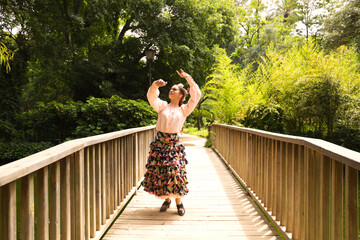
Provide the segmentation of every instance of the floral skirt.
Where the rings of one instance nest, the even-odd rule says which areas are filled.
[[[174,198],[184,197],[189,192],[187,186],[188,183],[186,175],[186,165],[188,162],[185,157],[185,148],[179,141],[179,136],[176,134],[172,134],[160,132],[157,132],[156,138],[150,145],[150,150],[146,165],[145,166],[147,170],[144,176],[144,179],[142,185],[145,191],[161,199],[173,197]]]

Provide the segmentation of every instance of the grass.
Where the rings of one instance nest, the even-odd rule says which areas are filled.
[[[208,134],[208,129],[206,128],[202,128],[199,130],[195,127],[184,127],[183,132],[184,133],[193,135],[201,137],[206,138]]]

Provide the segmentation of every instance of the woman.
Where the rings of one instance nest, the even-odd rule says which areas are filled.
[[[165,200],[160,209],[161,212],[165,212],[169,207],[171,202],[171,198],[175,198],[179,216],[185,215],[185,209],[180,199],[189,192],[187,187],[186,166],[188,162],[185,157],[184,146],[179,143],[179,138],[178,134],[181,130],[186,118],[195,108],[201,96],[201,91],[190,75],[181,70],[181,73],[177,72],[179,76],[186,79],[190,86],[190,98],[187,104],[182,104],[187,94],[182,84],[173,85],[169,93],[170,103],[159,99],[159,92],[158,88],[164,86],[168,83],[160,79],[155,81],[149,89],[147,95],[148,101],[158,114],[158,119],[156,127],[157,133],[155,140],[150,145],[150,151],[146,167],[147,170],[144,176],[144,180],[142,183],[144,190],[157,197]]]

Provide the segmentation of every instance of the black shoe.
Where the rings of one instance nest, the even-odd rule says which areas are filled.
[[[183,216],[185,213],[185,209],[182,203],[178,205],[177,204],[178,214],[178,215]]]
[[[160,209],[160,212],[165,212],[167,209],[168,208],[170,207],[171,201],[172,200],[168,201],[165,200]]]

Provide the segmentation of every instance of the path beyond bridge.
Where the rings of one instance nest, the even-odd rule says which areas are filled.
[[[122,239],[249,239],[281,239],[247,193],[240,185],[222,161],[212,149],[203,147],[205,139],[189,135],[181,135],[181,142],[185,145],[187,157],[189,164],[187,165],[189,194],[182,200],[187,211],[183,217],[178,216],[175,201],[172,200],[171,207],[164,213],[158,212],[163,201],[140,189],[123,212],[104,236],[103,240]]]

